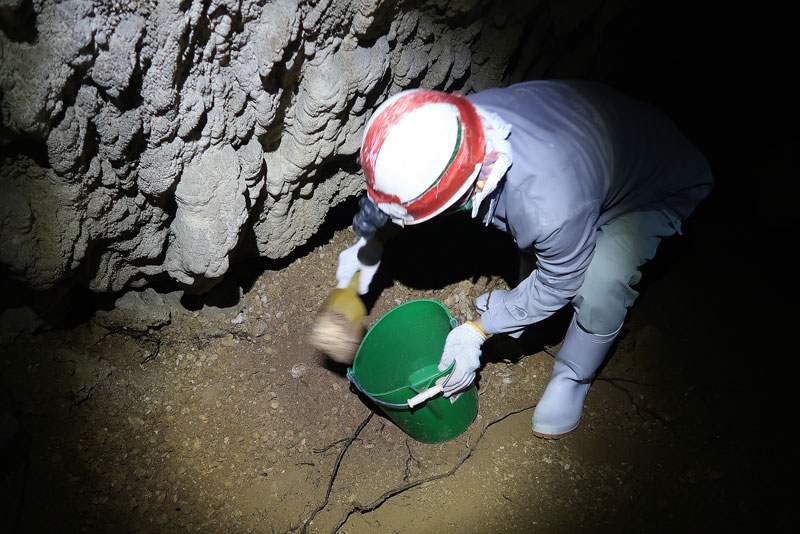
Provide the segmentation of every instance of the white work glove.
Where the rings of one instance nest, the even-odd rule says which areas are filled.
[[[467,322],[455,328],[448,334],[438,368],[440,372],[446,370],[454,360],[455,366],[443,384],[443,395],[447,397],[467,387],[474,381],[476,372],[480,365],[481,348],[486,338],[485,334],[478,329],[473,323]]]
[[[338,288],[344,288],[348,287],[355,273],[360,271],[358,292],[361,296],[367,293],[371,282],[380,264],[380,260],[383,249],[383,242],[375,238],[367,239],[362,237],[356,244],[346,249],[339,254],[336,275]]]

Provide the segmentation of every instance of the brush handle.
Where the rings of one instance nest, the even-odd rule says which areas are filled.
[[[356,295],[358,294],[359,282],[360,275],[361,271],[357,270],[353,276],[347,288],[348,292],[350,292]]]

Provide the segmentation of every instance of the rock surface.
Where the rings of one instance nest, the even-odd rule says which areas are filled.
[[[331,207],[356,194],[363,188],[356,161],[362,129],[371,109],[395,91],[418,86],[466,93],[532,76],[531,66],[546,56],[544,43],[562,28],[573,29],[596,10],[598,1],[579,0],[580,9],[554,10],[545,3],[432,0],[422,2],[377,0],[312,2],[242,0],[115,2],[96,0],[3,0],[0,4],[0,157],[0,264],[3,270],[32,289],[43,290],[63,282],[106,293],[143,285],[166,274],[193,290],[204,291],[218,281],[238,254],[284,258],[316,232]]]

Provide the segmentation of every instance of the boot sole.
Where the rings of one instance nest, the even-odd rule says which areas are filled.
[[[562,438],[572,433],[574,431],[570,431],[558,434],[546,434],[535,431],[531,431],[535,436],[542,439],[553,440],[557,440]]]
[[[554,440],[560,439],[570,434],[576,430],[580,423],[580,419],[573,427],[563,432],[557,433],[547,433],[536,431],[532,424],[531,430],[534,435],[535,436],[543,439]]]

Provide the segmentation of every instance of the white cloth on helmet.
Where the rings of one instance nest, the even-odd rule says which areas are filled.
[[[391,218],[394,223],[402,227],[408,222],[412,221],[413,219],[407,212],[406,208],[401,205],[394,203],[378,203],[377,206],[380,210]]]
[[[480,106],[475,105],[483,126],[486,147],[485,155],[493,155],[491,162],[485,162],[487,169],[482,169],[478,179],[484,181],[477,187],[472,199],[472,210],[471,214],[473,218],[477,217],[481,204],[496,188],[500,181],[505,175],[513,160],[511,145],[507,139],[511,132],[511,125],[502,120],[500,116],[485,109]],[[489,199],[490,204],[483,221],[488,226],[491,222],[491,214],[493,214],[497,199],[496,195]]]

